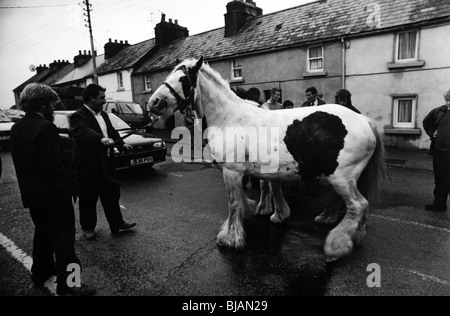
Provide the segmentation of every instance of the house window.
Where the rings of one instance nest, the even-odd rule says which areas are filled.
[[[403,97],[394,97],[393,121],[393,128],[415,128],[416,112],[416,104],[417,98],[414,96],[407,96]]]
[[[123,81],[123,76],[122,72],[117,72],[117,80],[118,90],[122,90],[124,88]]]
[[[241,80],[243,79],[243,75],[242,60],[240,59],[234,59],[232,63],[232,80]]]
[[[146,76],[145,74],[144,81],[145,91],[149,91],[153,90],[151,88],[151,76],[147,74]]]
[[[418,60],[418,31],[409,31],[407,32],[403,32],[398,34],[397,39],[397,48],[396,61],[404,62],[405,61],[411,61]]]
[[[323,46],[318,46],[320,47],[312,47],[308,49],[308,72],[323,72],[323,68],[324,63],[323,56]]]

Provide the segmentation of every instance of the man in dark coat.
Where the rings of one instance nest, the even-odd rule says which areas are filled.
[[[64,164],[63,155],[57,128],[53,123],[53,112],[55,104],[59,99],[57,94],[48,86],[40,84],[29,84],[22,92],[20,98],[20,104],[26,115],[11,128],[11,152],[24,206],[29,209],[35,228],[33,244],[32,282],[41,287],[50,276],[57,274],[57,295],[89,295],[96,292],[86,287],[71,287],[67,284],[68,266],[74,264],[80,266],[80,262],[75,253],[75,220],[73,204],[71,200],[72,186],[69,176],[69,168]]]
[[[108,150],[116,146],[121,150],[131,150],[132,146],[124,143],[119,134],[113,127],[108,115],[102,110],[105,103],[105,89],[98,85],[92,84],[85,88],[83,94],[84,106],[71,115],[70,119],[72,132],[76,142],[73,159],[78,178],[79,207],[80,211],[80,223],[86,239],[91,240],[96,239],[95,230],[97,223],[97,202],[99,198],[102,204],[111,232],[115,234],[122,230],[128,230],[135,226],[135,223],[128,223],[123,220],[119,203],[120,197],[120,187],[111,177],[112,166],[108,157]]]
[[[307,100],[301,105],[301,107],[316,106],[324,105],[328,103],[327,102],[318,97],[318,92],[316,88],[314,87],[310,87],[305,90]]]
[[[425,131],[431,137],[432,145],[430,151],[433,156],[433,165],[435,180],[434,199],[433,203],[426,205],[425,209],[438,212],[443,212],[447,210],[447,202],[450,191],[450,90],[443,95],[446,101],[446,105],[441,106],[431,111],[423,121],[423,126]]]

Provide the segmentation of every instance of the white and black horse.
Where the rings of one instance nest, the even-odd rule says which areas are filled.
[[[274,222],[280,222],[290,217],[290,209],[283,196],[279,183],[310,179],[321,175],[325,177],[344,201],[346,206],[346,215],[326,238],[324,249],[328,261],[332,261],[351,253],[354,245],[361,243],[364,237],[369,208],[368,196],[378,191],[384,173],[383,146],[375,124],[372,120],[339,105],[328,105],[287,110],[272,111],[260,109],[249,102],[241,99],[230,89],[228,82],[200,58],[199,60],[189,59],[176,66],[164,83],[157,89],[148,102],[149,108],[153,113],[160,115],[167,111],[173,112],[192,103],[198,119],[206,116],[208,127],[207,135],[212,157],[222,163],[224,180],[228,194],[229,206],[229,217],[222,226],[217,238],[218,245],[236,248],[244,247],[245,241],[243,219],[246,214],[264,214],[270,212],[269,203],[264,203],[268,187],[262,188],[261,200],[256,211],[252,209],[243,191],[242,178],[247,174],[269,181],[274,197],[275,212],[270,219]],[[267,152],[271,152],[272,162],[262,158]],[[241,160],[235,156],[239,152],[244,154]]]

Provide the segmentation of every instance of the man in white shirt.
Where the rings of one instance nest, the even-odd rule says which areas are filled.
[[[281,92],[280,89],[276,88],[273,88],[271,91],[271,96],[269,100],[261,106],[262,109],[271,110],[279,110],[283,109],[283,105],[282,104],[277,101],[279,101],[281,96]]]
[[[128,223],[123,220],[120,208],[120,187],[110,176],[112,168],[108,154],[109,149],[116,146],[121,150],[129,150],[133,148],[129,145],[124,143],[119,134],[113,127],[107,113],[102,110],[105,103],[105,89],[98,85],[92,84],[84,88],[83,97],[85,105],[70,116],[71,127],[75,141],[73,161],[78,177],[78,188],[80,215],[80,223],[86,239],[91,240],[95,239],[95,229],[97,222],[96,206],[99,198],[100,198],[111,232],[115,234],[122,230],[128,230],[134,227],[136,223]]]

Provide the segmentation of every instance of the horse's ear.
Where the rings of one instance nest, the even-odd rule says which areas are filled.
[[[204,58],[202,55],[199,60],[197,62],[194,68],[195,72],[198,72],[199,70],[202,66],[204,62]]]

